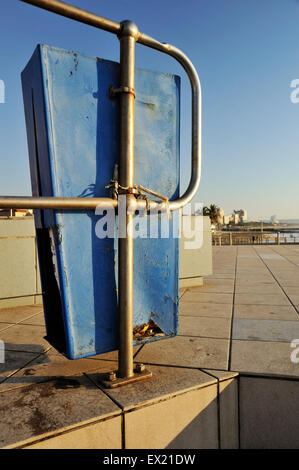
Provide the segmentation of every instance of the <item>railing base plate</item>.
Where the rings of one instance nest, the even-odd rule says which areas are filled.
[[[117,378],[113,380],[107,379],[107,374],[100,374],[97,381],[105,388],[112,389],[127,385],[132,383],[137,382],[148,379],[152,377],[152,372],[146,369],[144,371],[140,372],[134,372],[133,376],[129,378]],[[117,374],[117,372],[114,373]]]

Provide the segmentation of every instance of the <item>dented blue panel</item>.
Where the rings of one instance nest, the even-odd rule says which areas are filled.
[[[119,150],[119,102],[109,98],[109,85],[119,86],[119,64],[47,46],[38,46],[22,75],[33,195],[68,197],[108,197],[110,192],[105,188],[112,177]],[[118,349],[117,271],[117,238],[100,239],[96,234],[97,224],[102,218],[93,212],[37,211],[35,215],[48,342],[69,358],[74,359]],[[136,69],[135,83],[135,182],[171,198],[179,196],[179,102],[180,84],[179,77]],[[149,341],[171,337],[177,335],[178,293],[178,239],[171,235],[168,239],[137,238],[134,243],[134,328],[153,320],[165,335],[143,339]]]

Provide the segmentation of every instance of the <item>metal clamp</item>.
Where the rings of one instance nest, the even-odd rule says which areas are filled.
[[[135,99],[135,90],[132,88],[124,86],[117,88],[116,88],[112,85],[110,85],[109,88],[109,95],[110,99],[115,99],[117,95],[118,94],[125,93],[132,94]]]

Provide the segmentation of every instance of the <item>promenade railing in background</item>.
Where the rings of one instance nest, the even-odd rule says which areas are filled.
[[[227,245],[233,245],[274,244],[278,245],[283,244],[299,244],[299,232],[288,233],[274,232],[214,232],[212,235],[212,244],[216,246]]]

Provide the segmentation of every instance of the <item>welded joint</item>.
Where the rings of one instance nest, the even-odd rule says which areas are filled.
[[[125,37],[129,36],[133,38],[137,42],[139,38],[141,33],[140,33],[138,28],[136,24],[133,21],[129,20],[125,20],[120,23],[121,27],[120,31],[117,35],[120,40]]]

